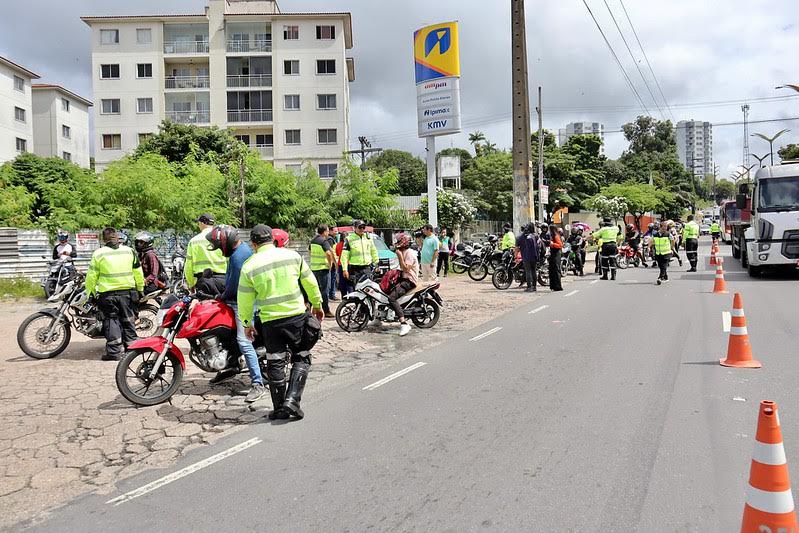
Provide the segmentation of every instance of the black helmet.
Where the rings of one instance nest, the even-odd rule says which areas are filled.
[[[139,252],[144,252],[153,248],[153,243],[154,239],[152,235],[146,232],[139,232],[134,239],[134,243],[135,249]]]
[[[238,231],[230,225],[217,225],[206,235],[206,239],[210,242],[209,250],[221,250],[225,257],[230,257],[233,253],[235,249],[235,244],[238,240]]]
[[[498,242],[498,237],[495,235],[489,235],[488,238],[488,242],[494,244],[497,242]]]
[[[356,219],[352,221],[352,224],[353,230],[358,228],[360,226],[365,226],[365,222],[364,221],[359,219]]]
[[[631,231],[635,229],[633,224],[627,224],[626,228]]]
[[[64,230],[59,230],[57,236],[58,241],[61,242],[67,242],[69,237],[69,233]]]
[[[250,235],[251,242],[257,245],[267,244],[268,243],[273,242],[274,239],[271,227],[263,224],[258,224],[252,228]]]
[[[508,231],[512,229],[512,227],[510,223],[505,223],[503,226],[503,230],[507,232]]]

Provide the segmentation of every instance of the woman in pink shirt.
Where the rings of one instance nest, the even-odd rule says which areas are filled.
[[[401,325],[399,335],[404,336],[408,334],[411,330],[410,326],[407,322],[402,309],[398,302],[401,297],[416,288],[419,280],[419,265],[417,255],[415,251],[410,249],[410,239],[402,233],[397,239],[395,247],[397,257],[399,262],[401,273],[400,279],[391,292],[387,295],[390,304],[396,313]]]

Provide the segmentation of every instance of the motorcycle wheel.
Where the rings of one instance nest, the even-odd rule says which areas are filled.
[[[640,267],[641,263],[640,259],[637,255],[633,260],[633,264],[635,268],[636,268]]]
[[[468,274],[471,279],[475,281],[482,281],[489,275],[488,268],[484,263],[480,262],[476,262],[471,265],[468,270]]]
[[[336,310],[336,321],[340,328],[347,332],[357,332],[363,330],[369,321],[369,314],[367,305],[363,302],[359,300],[346,300],[340,304]]]
[[[452,265],[452,269],[453,273],[458,274],[462,274],[466,273],[469,267],[465,264],[458,262],[453,262]]]
[[[496,270],[502,266],[502,262],[501,258],[495,258],[488,262],[487,267],[487,274],[493,275],[493,274]]]
[[[55,291],[56,285],[56,281],[54,280],[48,279],[43,285],[43,289],[45,293],[45,297],[48,298],[52,296]]]
[[[71,338],[71,329],[68,323],[59,321],[51,315],[43,312],[37,312],[26,318],[18,328],[17,341],[20,348],[26,355],[36,359],[47,359],[55,357],[63,352],[67,347]],[[43,342],[53,329],[53,333],[49,343]]]
[[[620,255],[619,254],[616,258],[617,267],[620,269],[627,269],[629,265],[628,261],[626,256]]]
[[[158,325],[158,313],[159,309],[153,305],[148,304],[139,306],[138,317],[135,323],[138,338],[146,338],[155,335],[159,328]]]
[[[149,374],[160,354],[156,351],[146,348],[127,352],[119,362],[115,374],[116,382],[119,392],[131,403],[142,406],[151,406],[165,402],[175,393],[182,380],[183,370],[177,357],[168,351],[157,375],[153,379],[149,379]]]
[[[436,301],[431,298],[425,298],[422,303],[425,312],[425,316],[412,316],[411,319],[416,326],[422,329],[428,329],[433,327],[438,321],[440,317],[440,307]]]
[[[501,267],[496,270],[492,276],[492,283],[496,289],[501,290],[505,290],[509,288],[512,284],[513,278],[512,276],[505,267]]]

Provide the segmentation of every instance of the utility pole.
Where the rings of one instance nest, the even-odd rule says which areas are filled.
[[[540,222],[545,222],[545,209],[542,194],[544,183],[544,145],[543,122],[542,97],[542,89],[539,85],[538,90],[538,104],[537,108],[538,120],[538,180],[539,202],[538,218]]]
[[[360,142],[361,148],[358,150],[351,150],[343,152],[349,154],[359,154],[362,160],[361,167],[362,171],[366,169],[365,161],[367,154],[371,153],[375,153],[382,152],[382,148],[373,148],[369,140],[364,136],[359,136],[358,141]]]
[[[511,0],[512,34],[512,95],[513,117],[513,226],[515,231],[519,231],[523,225],[533,220],[533,203],[531,197],[531,136],[526,34],[526,29],[524,0]]]

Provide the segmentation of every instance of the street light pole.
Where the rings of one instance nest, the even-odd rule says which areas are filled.
[[[755,136],[767,141],[770,147],[771,165],[774,166],[773,149],[773,143],[781,136],[786,133],[790,131],[789,129],[784,129],[771,137],[764,134],[758,133],[753,133],[752,136]]]

